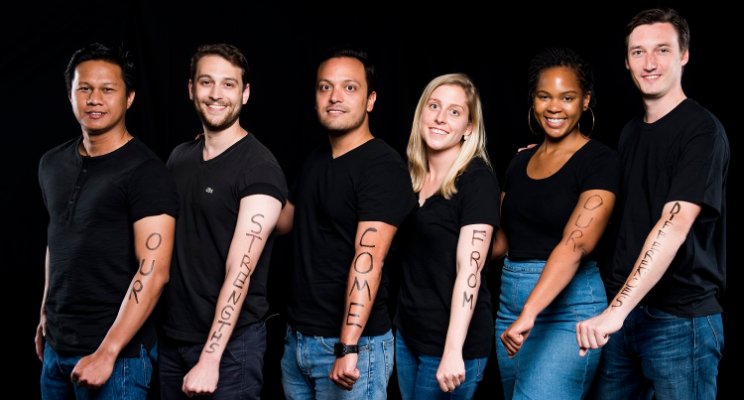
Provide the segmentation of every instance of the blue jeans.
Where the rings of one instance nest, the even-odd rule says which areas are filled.
[[[420,354],[416,355],[408,348],[402,335],[397,331],[396,336],[395,354],[397,374],[401,396],[403,400],[415,399],[420,400],[472,399],[479,383],[483,378],[483,373],[489,357],[465,360],[465,381],[451,393],[442,392],[436,379],[436,373],[441,361],[441,357]]]
[[[552,303],[539,314],[527,339],[514,357],[509,358],[499,336],[518,318],[545,265],[545,260],[512,261],[507,258],[503,267],[499,310],[496,321],[496,350],[505,398],[509,399],[582,399],[587,395],[600,360],[601,350],[592,350],[584,357],[580,357],[576,339],[576,324],[601,312],[607,305],[605,290],[596,263],[592,261],[583,262],[570,282]]]
[[[220,361],[218,385],[216,391],[210,396],[204,396],[198,398],[223,399],[259,399],[263,383],[263,363],[266,350],[266,326],[264,321],[249,324],[238,336],[231,337]],[[159,366],[161,390],[161,396],[162,400],[189,399],[182,390],[183,378],[197,363],[204,347],[204,342],[199,344],[179,342],[165,337],[160,343],[160,362]]]
[[[323,400],[328,399],[342,399],[357,400],[361,399],[380,400],[387,398],[387,385],[393,368],[394,358],[394,339],[391,331],[379,336],[361,336],[358,343],[359,347],[357,367],[361,374],[350,392],[335,385],[329,377],[336,358],[333,353],[333,346],[340,340],[336,338],[315,336],[307,336],[288,327],[285,342],[284,354],[281,361],[282,381],[285,396],[288,400],[311,399]]]
[[[41,379],[41,393],[44,400],[70,399],[69,394],[74,393],[75,399],[126,400],[146,400],[152,374],[153,360],[157,360],[157,345],[149,351],[142,345],[138,357],[120,357],[115,362],[112,374],[108,380],[100,389],[90,389],[79,386],[71,381],[71,373],[82,356],[61,356],[47,343],[45,343]]]
[[[632,311],[626,319],[621,330],[611,335],[609,342],[605,345],[596,389],[601,399],[636,399],[645,387],[652,386],[656,400],[715,399],[717,391],[717,373],[724,343],[724,334],[721,314],[696,317],[679,317],[642,305]]]

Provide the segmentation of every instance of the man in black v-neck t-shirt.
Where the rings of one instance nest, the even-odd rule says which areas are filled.
[[[287,231],[293,223],[295,258],[290,281],[288,308],[289,325],[282,364],[284,392],[290,398],[315,398],[386,399],[387,382],[392,371],[394,346],[389,314],[386,308],[387,281],[382,272],[384,260],[398,226],[416,203],[406,168],[400,156],[384,142],[373,137],[369,129],[368,114],[373,108],[376,97],[372,84],[373,70],[362,52],[343,50],[332,54],[321,63],[317,73],[316,90],[316,109],[321,123],[328,131],[329,143],[310,153],[277,228]]]

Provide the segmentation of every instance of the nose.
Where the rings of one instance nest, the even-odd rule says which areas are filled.
[[[437,124],[441,124],[445,123],[446,119],[446,114],[445,116],[446,111],[445,109],[440,107],[440,109],[436,112],[435,117],[435,119],[434,119]]]
[[[95,90],[91,90],[86,100],[86,105],[95,105],[102,104],[101,97],[101,92],[98,90],[93,89]]]
[[[656,60],[655,54],[651,52],[649,52],[645,57],[644,61],[645,61],[644,65],[644,69],[650,71],[655,69],[657,65]]]
[[[331,88],[330,97],[330,102],[334,104],[337,103],[342,102],[341,89],[336,87]]]
[[[555,98],[550,100],[547,107],[547,111],[551,113],[558,113],[562,111],[562,107],[561,100],[557,98]]]

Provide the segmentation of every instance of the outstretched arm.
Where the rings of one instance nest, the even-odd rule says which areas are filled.
[[[281,212],[281,202],[275,198],[267,195],[256,194],[245,197],[241,200],[236,226],[227,257],[225,278],[217,300],[215,314],[208,338],[197,363],[183,379],[182,391],[189,396],[212,394],[216,390],[219,379],[219,367],[222,356],[240,316],[240,312],[248,292],[251,276]]]
[[[621,289],[603,313],[577,324],[577,342],[580,349],[580,354],[584,355],[590,349],[596,349],[606,344],[609,339],[609,335],[619,330],[628,314],[639,304],[642,299],[664,275],[680,247],[684,242],[695,220],[701,211],[701,206],[692,203],[681,201],[673,201],[665,204],[661,217],[650,232],[634,265],[633,269]]]
[[[436,378],[441,390],[445,392],[453,391],[466,380],[465,369],[462,351],[477,300],[481,281],[481,271],[488,258],[488,250],[494,228],[487,224],[473,224],[464,226],[460,230],[457,248],[456,262],[457,274],[453,289],[449,323],[446,338],[443,354],[436,374]]]
[[[114,364],[119,354],[146,321],[154,308],[165,284],[169,278],[169,271],[174,239],[175,218],[166,214],[142,218],[134,223],[134,235],[135,253],[139,263],[139,268],[131,282],[128,290],[119,310],[117,317],[97,350],[93,353],[80,359],[72,373],[72,379],[82,386],[91,387],[99,387],[106,383],[112,373]]]
[[[587,190],[581,194],[577,204],[564,229],[561,241],[552,251],[536,284],[529,296],[518,319],[513,323],[501,334],[500,338],[509,356],[514,356],[519,350],[531,331],[538,314],[550,304],[572,280],[577,271],[584,256],[592,252],[605,230],[615,202],[615,196],[612,192],[604,190]]]
[[[348,280],[344,319],[341,326],[340,342],[347,344],[357,344],[371,312],[380,282],[384,260],[389,249],[397,228],[392,225],[378,221],[363,221],[358,223],[355,241],[355,256],[350,268]],[[336,359],[329,378],[339,387],[350,390],[361,374],[357,368],[358,354],[352,353]]]

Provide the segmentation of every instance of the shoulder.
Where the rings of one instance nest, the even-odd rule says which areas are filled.
[[[59,158],[64,156],[68,154],[73,155],[74,154],[73,150],[78,144],[81,138],[76,137],[54,147],[45,152],[40,159],[40,167],[46,165],[51,162],[53,162]]]

